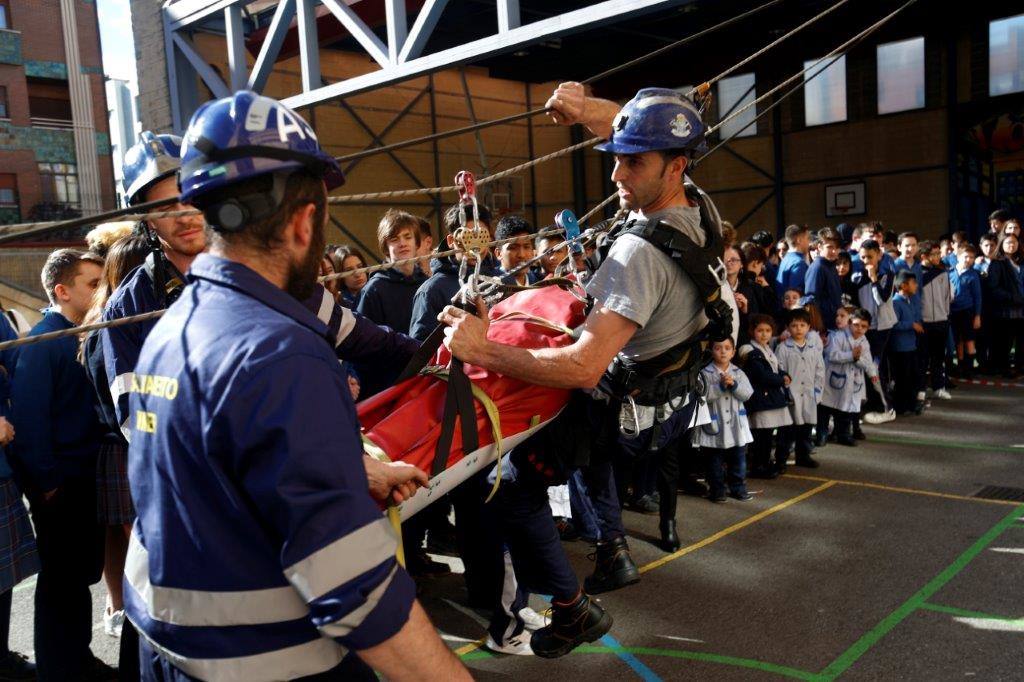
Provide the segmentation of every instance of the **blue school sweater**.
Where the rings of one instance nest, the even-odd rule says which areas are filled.
[[[893,304],[898,320],[892,329],[890,339],[890,349],[895,352],[907,352],[916,350],[916,333],[912,325],[918,321],[918,314],[912,301],[901,293],[897,293],[893,298]]]
[[[805,276],[809,266],[807,262],[805,254],[789,250],[780,263],[776,279],[776,292],[780,302],[787,290],[794,289],[804,294]]]
[[[978,270],[971,268],[961,272],[954,268],[949,271],[949,278],[955,295],[950,308],[952,312],[959,312],[965,310],[972,310],[974,315],[980,315],[982,308],[981,276]]]
[[[12,421],[10,394],[11,394],[11,379],[16,366],[19,348],[12,348],[0,352],[0,416]],[[4,342],[17,339],[18,335],[5,316],[0,315],[0,342]],[[0,479],[11,478],[12,472],[5,451],[4,447],[0,445]]]
[[[69,477],[95,476],[96,458],[103,433],[96,411],[96,395],[85,369],[77,360],[78,342],[74,336],[25,346],[20,349],[12,386],[13,422],[17,435],[14,445],[15,456],[26,472],[29,484],[44,492],[57,488]],[[29,337],[73,327],[72,323],[60,313],[47,309],[42,321],[29,331]]]

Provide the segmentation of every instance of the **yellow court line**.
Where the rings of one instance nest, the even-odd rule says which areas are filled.
[[[697,542],[645,565],[639,569],[640,573],[644,573],[659,567],[713,543],[718,540],[791,506],[796,504],[836,485],[836,481],[828,481],[819,486],[745,519]]]
[[[911,494],[962,501],[1000,505],[1019,506],[1021,502],[1004,500],[994,500],[918,489],[897,487],[865,482],[835,479],[803,475],[785,474],[784,477],[800,480],[831,482],[838,484],[875,489],[906,494]]]
[[[454,650],[454,654],[458,657],[461,657],[483,646],[486,638],[482,638],[476,641],[466,644]]]

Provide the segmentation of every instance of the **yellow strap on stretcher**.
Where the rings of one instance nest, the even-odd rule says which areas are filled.
[[[397,537],[396,560],[401,566],[405,567],[405,560],[401,526],[401,518],[398,506],[389,499],[387,509],[387,515],[392,527],[395,532]],[[386,452],[371,440],[365,434],[361,434],[364,450],[367,454],[381,462],[388,463],[392,463]]]
[[[502,466],[501,461],[503,454],[503,439],[499,411],[496,405],[484,390],[470,380],[470,385],[474,398],[482,404],[490,422],[495,446],[497,453],[495,481],[485,503],[491,501],[500,486]],[[448,369],[436,366],[427,366],[421,373],[434,376],[448,382]]]

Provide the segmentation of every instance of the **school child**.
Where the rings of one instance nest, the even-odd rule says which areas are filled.
[[[976,353],[975,342],[976,333],[982,327],[982,297],[981,274],[974,268],[977,250],[973,245],[964,243],[958,252],[956,266],[949,271],[949,275],[954,297],[950,307],[950,323],[955,341],[958,375],[969,380],[973,373]]]
[[[953,297],[951,284],[947,269],[942,261],[943,253],[940,245],[931,241],[925,241],[921,248],[922,273],[919,285],[922,318],[927,348],[927,366],[930,376],[931,388],[935,397],[946,401],[952,397],[948,390],[950,383],[946,375],[946,354],[949,335],[949,323],[950,305]]]
[[[830,438],[830,425],[833,415],[833,410],[824,404],[824,402],[819,402],[817,413],[818,419],[815,429],[814,444],[817,448],[824,446]],[[850,316],[855,307],[847,305],[839,308],[836,313],[835,328],[829,335],[823,354],[826,364],[826,384],[828,375],[828,351],[832,345],[834,335],[838,332],[846,332],[849,324]],[[826,385],[822,395],[828,390]]]
[[[752,437],[749,476],[757,478],[776,478],[785,466],[785,462],[779,462],[773,467],[770,463],[773,431],[777,428],[785,427],[793,423],[788,407],[790,378],[780,367],[779,362],[770,346],[775,329],[775,322],[770,316],[758,314],[750,317],[751,342],[740,348],[739,354],[743,362],[742,366],[753,388],[753,393],[746,404]]]
[[[858,422],[862,402],[866,396],[865,376],[869,377],[877,388],[878,371],[873,361],[866,335],[871,323],[870,312],[855,307],[848,315],[848,324],[830,334],[826,352],[826,365],[827,379],[823,391],[821,405],[834,416],[836,441],[844,446],[855,446],[854,427]]]
[[[726,502],[726,484],[731,498],[743,501],[751,500],[751,496],[746,489],[746,447],[753,439],[750,429],[744,402],[752,397],[753,389],[747,376],[731,362],[736,350],[730,336],[714,342],[712,347],[713,361],[702,370],[708,390],[706,401],[711,413],[711,422],[694,430],[694,444],[699,446],[707,459],[707,481],[709,488],[709,499],[713,502]],[[723,481],[723,466],[728,471]]]
[[[815,468],[819,465],[811,456],[812,445],[811,434],[812,427],[817,423],[817,407],[824,384],[825,370],[821,344],[809,340],[812,331],[810,314],[805,309],[795,309],[790,312],[790,319],[787,327],[789,338],[779,343],[775,350],[781,370],[787,373],[791,379],[790,388],[792,399],[790,406],[791,424],[780,430],[776,452],[776,460],[782,470],[791,447],[795,446],[796,466]]]
[[[893,306],[897,319],[890,338],[890,367],[894,383],[893,398],[893,408],[897,415],[912,413],[920,414],[923,407],[917,398],[919,381],[918,370],[919,366],[916,360],[918,332],[923,333],[923,328],[917,320],[918,316],[912,301],[917,292],[917,279],[912,271],[902,270],[897,273],[895,281],[896,293],[893,297]]]

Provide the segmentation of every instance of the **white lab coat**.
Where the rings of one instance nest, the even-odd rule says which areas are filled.
[[[866,388],[865,377],[876,377],[878,372],[871,355],[870,346],[865,335],[855,340],[847,330],[835,330],[829,334],[829,342],[825,353],[826,365],[826,379],[821,401],[823,405],[846,413],[856,413],[860,411],[862,402],[866,397]],[[858,347],[862,350],[859,359],[853,360],[853,349]]]
[[[743,371],[731,363],[727,370],[736,383],[729,391],[723,388],[720,379],[720,370],[712,363],[702,370],[709,389],[706,400],[710,413],[710,422],[694,429],[693,442],[696,446],[720,449],[726,449],[749,444],[753,440],[744,404],[753,394],[753,388]]]
[[[775,350],[781,369],[789,375],[791,380],[790,389],[793,399],[790,409],[794,425],[817,424],[817,406],[824,386],[825,376],[825,369],[821,346],[812,339],[810,332],[804,346],[800,346],[791,338],[779,343]]]

